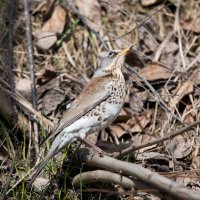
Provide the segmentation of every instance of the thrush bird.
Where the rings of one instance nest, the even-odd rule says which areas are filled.
[[[79,138],[84,139],[87,135],[101,130],[107,127],[115,120],[119,113],[124,103],[126,94],[126,85],[124,77],[122,73],[122,69],[125,63],[126,56],[131,49],[130,47],[117,53],[114,51],[109,52],[102,60],[100,66],[84,89],[72,104],[68,111],[63,115],[58,123],[53,130],[48,136],[46,140],[54,138],[51,148],[46,156],[43,161],[41,161],[31,179],[30,184],[32,183],[39,174],[47,162],[54,156],[64,148],[67,144],[71,143]]]

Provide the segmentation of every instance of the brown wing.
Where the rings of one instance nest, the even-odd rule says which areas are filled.
[[[87,112],[94,108],[97,105],[104,100],[109,96],[109,92],[106,88],[110,83],[111,79],[110,75],[105,77],[100,77],[92,79],[90,81],[88,84],[73,103],[72,104],[68,111],[63,115],[58,123],[48,136],[45,139],[42,143],[43,143],[48,139],[55,137],[58,134],[66,127],[70,125],[75,121],[81,117]]]

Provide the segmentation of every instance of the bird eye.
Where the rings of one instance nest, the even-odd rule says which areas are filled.
[[[108,55],[110,57],[112,57],[116,55],[116,52],[112,51],[110,51]]]

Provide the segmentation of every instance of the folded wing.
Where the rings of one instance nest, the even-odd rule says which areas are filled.
[[[58,123],[51,132],[45,139],[42,143],[43,143],[48,139],[54,138],[55,137],[66,127],[70,125],[74,122],[80,118],[86,113],[92,109],[97,105],[103,101],[109,96],[109,92],[107,88],[110,84],[111,82],[111,78],[108,74],[108,76],[95,78],[91,79],[84,89],[77,98],[72,104],[68,111],[63,115]]]

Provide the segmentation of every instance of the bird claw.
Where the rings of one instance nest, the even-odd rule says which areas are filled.
[[[95,155],[99,155],[100,157],[104,157],[106,153],[107,152],[105,152],[97,147],[98,146],[94,146],[89,150]]]

